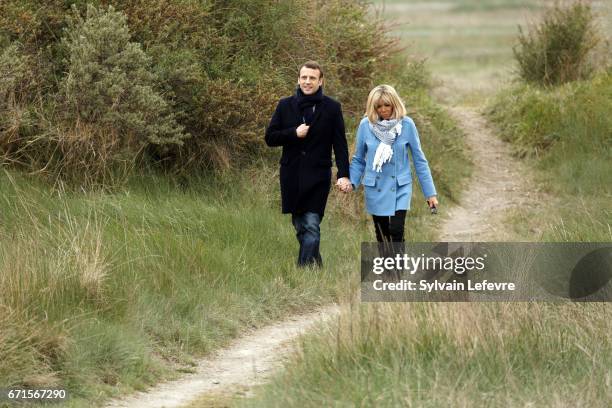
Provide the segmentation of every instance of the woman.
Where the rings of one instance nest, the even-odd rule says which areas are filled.
[[[350,165],[350,179],[353,189],[360,184],[364,185],[367,212],[372,215],[378,242],[404,242],[404,225],[406,213],[410,208],[412,189],[412,179],[408,151],[412,152],[412,157],[421,188],[430,208],[438,207],[436,192],[426,157],[421,149],[418,133],[413,120],[407,116],[405,107],[394,88],[388,85],[381,85],[373,88],[368,97],[365,118],[361,121],[357,133],[356,150]],[[343,190],[350,191],[350,185]]]

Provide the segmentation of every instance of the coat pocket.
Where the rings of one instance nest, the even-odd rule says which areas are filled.
[[[399,186],[401,186],[412,183],[412,179],[410,174],[404,174],[397,177],[397,182]]]
[[[372,187],[376,185],[376,176],[372,175],[367,175],[365,176],[364,177],[362,183],[364,186],[368,186]]]

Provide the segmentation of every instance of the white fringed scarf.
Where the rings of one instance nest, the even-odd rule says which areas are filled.
[[[373,169],[377,172],[382,172],[382,166],[391,160],[393,153],[392,145],[396,137],[401,133],[402,128],[401,119],[392,119],[390,120],[381,120],[374,124],[370,123],[370,127],[376,137],[380,142],[375,153],[373,164]]]

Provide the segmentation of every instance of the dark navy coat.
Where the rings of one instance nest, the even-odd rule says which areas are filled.
[[[264,136],[267,146],[282,146],[282,155],[280,161],[280,182],[283,213],[317,212],[323,216],[331,184],[332,147],[334,151],[338,178],[349,177],[348,150],[342,113],[340,103],[326,96],[316,107],[314,117],[306,137],[301,139],[297,137],[296,129],[304,121],[295,96],[280,99]]]

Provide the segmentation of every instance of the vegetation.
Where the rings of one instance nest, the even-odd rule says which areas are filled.
[[[589,3],[578,1],[563,7],[557,3],[552,9],[547,11],[541,22],[531,27],[526,34],[519,25],[519,45],[514,48],[514,53],[519,69],[519,74],[523,80],[529,83],[544,85],[554,85],[582,79],[587,79],[593,71],[590,54],[600,40],[594,24],[594,16]]]
[[[612,73],[608,71],[599,74],[591,80],[575,82],[551,89],[544,90],[528,85],[518,85],[499,94],[489,109],[488,116],[498,127],[503,138],[513,144],[517,153],[531,163],[537,179],[547,194],[541,197],[546,200],[550,196],[552,201],[542,203],[544,208],[523,209],[517,217],[536,221],[544,232],[543,239],[558,241],[607,241],[612,239],[610,199],[612,198],[609,187],[612,183],[612,120],[609,113],[612,108]]]
[[[436,99],[449,105],[456,105],[480,107],[486,98],[496,91],[500,82],[509,75],[514,63],[512,48],[516,41],[516,26],[528,12],[538,12],[543,3],[532,0],[456,0],[445,2],[431,2],[384,0],[377,0],[377,6],[382,10],[385,18],[392,21],[393,34],[398,35],[407,47],[407,52],[420,58],[426,58],[428,71],[430,70],[434,79]]]
[[[94,400],[106,395],[144,386],[172,374],[174,369],[189,371],[194,357],[217,348],[246,328],[257,327],[289,313],[295,313],[338,298],[349,272],[357,267],[359,238],[350,223],[324,226],[325,239],[323,249],[325,268],[321,270],[301,270],[294,267],[296,247],[292,225],[275,209],[278,193],[272,170],[263,168],[242,180],[206,180],[185,189],[162,177],[138,178],[128,183],[129,188],[112,194],[63,191],[30,181],[20,175],[3,172],[0,178],[3,214],[0,234],[0,386],[59,386],[68,388],[77,401],[84,399]],[[91,402],[82,401],[80,406],[90,406]],[[342,239],[350,234],[356,239]]]
[[[113,192],[81,192],[48,185],[11,171],[0,174],[3,216],[0,225],[0,376],[0,386],[66,386],[74,397],[68,406],[85,407],[108,396],[144,387],[164,378],[191,371],[194,359],[226,344],[245,329],[263,325],[290,313],[297,313],[331,301],[344,302],[356,291],[360,241],[372,240],[371,222],[364,213],[362,197],[332,193],[323,225],[322,251],[325,265],[322,270],[298,270],[294,264],[297,247],[292,226],[280,213],[276,165],[263,161],[241,176],[230,174],[216,178],[190,179],[187,185],[162,176],[138,176]],[[414,241],[433,240],[432,218],[424,206],[416,205],[410,215],[408,236]],[[438,185],[444,190],[457,194],[453,186]],[[455,133],[440,132],[450,140]]]
[[[342,101],[350,135],[363,112],[367,93],[374,83],[391,82],[404,97],[418,127],[443,199],[455,198],[469,167],[458,131],[449,117],[427,96],[428,74],[422,62],[406,62],[380,22],[367,14],[366,4],[342,1],[310,2],[298,0],[276,3],[264,1],[51,1],[46,3],[9,1],[0,2],[0,150],[2,154],[0,185],[0,386],[66,386],[74,398],[67,406],[91,406],[109,396],[136,389],[192,369],[194,359],[224,345],[243,330],[344,297],[355,291],[360,241],[372,238],[361,197],[332,193],[323,225],[324,270],[298,270],[293,263],[297,245],[291,225],[281,214],[275,150],[261,150],[264,128],[279,97],[293,93],[297,67],[306,59],[317,58],[325,68],[325,92]],[[433,240],[432,228],[419,228],[432,222],[424,206],[416,205],[410,219],[412,240]]]
[[[99,10],[88,4],[85,19],[77,13],[74,19],[70,19],[63,45],[69,58],[66,75],[61,80],[59,85],[61,96],[68,111],[70,121],[74,123],[85,124],[108,137],[118,137],[120,145],[137,145],[129,150],[137,150],[146,146],[182,145],[186,135],[182,133],[182,127],[178,126],[166,100],[153,88],[158,80],[151,71],[149,59],[138,43],[130,42],[130,35],[125,15],[115,11],[110,5],[107,11]],[[94,154],[104,149],[93,147]]]
[[[493,407],[554,406],[583,406],[606,407],[612,399],[609,383],[612,343],[607,334],[612,328],[609,321],[610,304],[585,304],[498,303],[484,304],[363,304],[349,303],[338,321],[303,339],[298,352],[271,384],[260,388],[253,399],[233,399],[234,406],[254,407],[307,406],[375,406],[388,407],[489,406]],[[612,127],[609,114],[612,100],[611,74],[603,69],[592,78],[549,87],[520,83],[501,92],[486,109],[489,119],[499,127],[502,137],[513,144],[519,157],[529,162],[542,190],[534,198],[533,205],[522,208],[509,220],[525,240],[562,241],[611,241],[612,237],[610,204]],[[471,42],[463,41],[461,47],[471,47]],[[451,64],[444,64],[447,69],[456,69]],[[482,6],[498,3],[490,0]],[[473,76],[482,75],[477,69]]]
[[[454,2],[453,10],[464,12],[483,11],[488,11],[508,9],[529,8],[536,8],[540,6],[532,0],[490,0],[486,1],[470,0],[460,0]]]
[[[606,407],[612,396],[607,382],[612,346],[608,333],[612,327],[608,318],[609,308],[606,304],[553,304],[447,303],[379,304],[355,306],[343,313],[339,322],[303,339],[299,353],[287,365],[283,376],[279,376],[254,399],[237,401],[235,406],[256,407],[302,406],[307,407],[333,406],[420,407],[461,406],[522,407],[529,403],[538,406],[553,406],[560,405]]]
[[[111,184],[117,174],[127,177],[131,170],[154,166],[188,173],[233,168],[252,161],[262,154],[261,136],[277,100],[293,91],[297,67],[307,59],[318,59],[325,68],[327,93],[340,100],[349,115],[360,113],[367,91],[387,73],[398,72],[406,65],[394,39],[388,36],[381,22],[367,16],[367,4],[339,0],[328,2],[287,1],[273,4],[265,0],[247,1],[242,0],[201,2],[192,0],[120,1],[50,1],[42,8],[35,2],[8,0],[0,3],[0,75],[3,79],[0,90],[5,97],[0,104],[0,149],[4,161],[52,178],[73,181],[79,184]],[[418,63],[403,76],[416,87],[422,87],[427,79]],[[381,60],[385,63],[385,72],[377,72]],[[84,173],[93,180],[82,180]]]
[[[550,241],[608,241],[612,239],[610,199],[612,140],[612,124],[609,113],[612,108],[612,73],[609,56],[595,46],[606,33],[600,33],[590,5],[579,0],[563,6],[555,5],[527,35],[521,30],[519,34],[520,47],[515,49],[515,56],[519,66],[519,82],[501,92],[488,104],[487,115],[499,130],[501,137],[512,144],[517,155],[528,161],[541,190],[536,205],[518,209],[509,218],[521,236]],[[597,71],[591,63],[596,58],[599,64]]]

